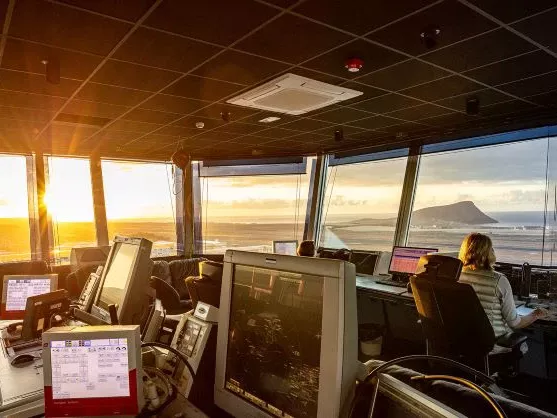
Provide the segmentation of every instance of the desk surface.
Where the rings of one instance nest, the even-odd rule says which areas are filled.
[[[412,298],[411,294],[407,292],[405,287],[391,286],[384,284],[376,282],[380,280],[385,280],[385,277],[379,276],[360,276],[356,275],[356,288],[363,290],[375,291],[397,296],[409,297]]]

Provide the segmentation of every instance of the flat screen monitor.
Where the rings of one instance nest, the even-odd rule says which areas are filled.
[[[394,246],[393,249],[389,269],[389,273],[396,274],[406,274],[410,275],[415,274],[418,264],[420,258],[425,255],[437,252],[437,249],[431,248],[407,247]]]
[[[90,266],[95,266],[104,265],[109,255],[110,251],[110,246],[101,246],[97,247],[80,247],[72,248],[70,255],[70,261],[71,271],[73,272],[83,267]]]
[[[55,315],[63,315],[67,313],[69,309],[69,299],[67,290],[58,290],[56,291],[29,297],[26,302],[25,315],[23,323],[21,338],[27,340],[37,339],[41,337],[42,333],[52,327]]]
[[[3,277],[2,298],[0,308],[0,318],[13,320],[18,319],[24,319],[26,303],[28,297],[35,296],[55,291],[58,286],[58,274],[48,274],[46,275],[6,275]]]
[[[116,307],[119,324],[130,325],[140,325],[143,317],[147,312],[149,301],[148,294],[149,284],[153,263],[150,258],[152,242],[141,238],[132,238],[116,237],[110,252],[109,257],[103,270],[96,299],[91,309],[91,314],[108,323],[111,321],[109,310],[110,304]]]
[[[381,253],[377,252],[364,251],[352,250],[350,257],[350,262],[354,264],[356,268],[356,273],[360,275],[373,275],[380,257]]]
[[[290,255],[295,256],[297,255],[298,241],[296,240],[292,240],[288,241],[273,241],[273,253],[277,254],[286,255]]]
[[[70,416],[137,416],[143,404],[141,355],[139,326],[91,326],[89,327],[59,327],[53,328],[43,334],[43,363],[45,410],[45,415],[61,417]]]
[[[219,317],[215,393],[216,404],[236,417],[254,416],[271,417],[338,417],[354,387],[357,365],[357,328],[355,282],[355,269],[353,264],[339,260],[284,256],[234,251],[227,251],[225,257]]]

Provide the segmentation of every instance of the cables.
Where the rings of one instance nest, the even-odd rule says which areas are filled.
[[[187,368],[193,378],[195,378],[196,374],[189,362],[187,356],[178,350],[165,344],[157,342],[143,342],[140,347],[156,347],[164,349],[171,352],[177,356],[184,364]]]
[[[454,360],[438,356],[430,355],[410,355],[388,361],[377,367],[370,372],[357,388],[357,392],[353,398],[349,410],[349,416],[352,416],[359,399],[363,391],[363,387],[370,382],[380,372],[392,366],[415,360],[431,360],[446,364],[460,369],[478,378],[480,378],[486,383],[490,385],[496,385],[496,381],[487,375],[464,364],[458,362]]]
[[[479,393],[492,407],[496,412],[499,418],[506,418],[506,414],[492,396],[490,395],[483,389],[477,385],[465,379],[453,376],[445,375],[424,375],[420,376],[415,376],[411,377],[411,380],[444,380],[457,382],[469,387]]]

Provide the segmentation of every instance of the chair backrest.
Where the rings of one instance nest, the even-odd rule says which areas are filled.
[[[459,279],[463,264],[458,258],[456,258],[444,255],[434,254],[422,256],[420,259],[416,271],[416,275],[423,277],[428,277],[433,279],[457,282]]]
[[[200,272],[200,276],[194,276],[186,278],[186,285],[189,292],[194,310],[198,301],[203,302],[218,308],[220,305],[220,297],[222,281],[223,268],[223,264],[211,261],[202,261],[199,266]]]
[[[410,278],[413,294],[424,332],[428,342],[429,353],[439,355],[454,357],[462,356],[467,357],[475,357],[484,356],[492,350],[495,342],[494,331],[474,290],[470,285],[452,281],[447,281],[416,275]]]

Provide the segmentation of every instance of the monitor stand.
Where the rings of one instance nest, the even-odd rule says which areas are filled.
[[[85,323],[89,325],[118,325],[117,310],[115,305],[109,305],[109,310],[111,322],[106,322],[99,318],[77,308],[73,310],[72,315],[74,318]]]

